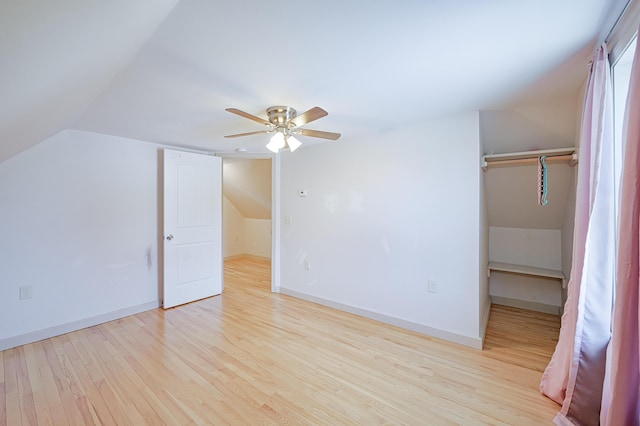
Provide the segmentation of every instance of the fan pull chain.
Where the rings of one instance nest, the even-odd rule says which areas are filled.
[[[548,194],[548,175],[546,161],[546,156],[542,156],[538,158],[538,204],[544,206],[548,204],[547,196]]]

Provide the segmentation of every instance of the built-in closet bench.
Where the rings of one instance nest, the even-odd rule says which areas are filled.
[[[490,277],[491,271],[496,271],[512,273],[533,276],[557,279],[561,281],[562,287],[565,290],[567,285],[565,276],[563,272],[559,270],[550,269],[514,264],[495,262],[489,262],[488,267],[488,277]]]

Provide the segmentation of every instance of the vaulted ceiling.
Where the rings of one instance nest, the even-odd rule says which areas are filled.
[[[272,196],[271,192],[272,176],[271,170],[272,166],[270,159],[259,159],[225,158],[223,162],[223,194],[236,208],[243,217],[257,219],[271,219]]]
[[[142,140],[216,151],[231,151],[242,146],[254,152],[264,151],[264,137],[254,136],[241,140],[222,138],[226,134],[260,129],[260,125],[225,112],[226,107],[236,107],[260,116],[267,106],[285,104],[302,111],[318,104],[331,114],[308,128],[343,132],[343,139],[357,133],[392,129],[436,115],[464,110],[487,109],[538,102],[551,97],[576,95],[586,75],[586,65],[597,43],[602,39],[624,7],[626,0],[518,0],[429,0],[359,2],[341,0],[309,1],[113,0],[3,0],[0,6],[0,162],[68,127]]]

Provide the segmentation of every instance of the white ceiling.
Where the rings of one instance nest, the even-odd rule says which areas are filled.
[[[261,125],[223,111],[232,106],[260,116],[269,105],[288,104],[301,112],[318,104],[330,114],[307,128],[341,132],[344,139],[366,132],[390,130],[432,116],[464,110],[489,109],[575,95],[586,77],[586,65],[597,42],[604,36],[624,7],[626,0],[426,0],[361,2],[344,0],[267,2],[258,0],[214,1],[210,0],[0,0],[0,162],[67,127],[180,146],[229,151],[242,146],[251,151],[264,151],[264,136],[224,140],[224,134],[261,130]]]
[[[70,126],[87,109],[100,93],[110,90],[110,83],[144,45],[158,26],[167,16],[178,0],[55,0],[0,0],[0,162]]]

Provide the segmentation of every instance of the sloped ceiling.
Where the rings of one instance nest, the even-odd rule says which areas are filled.
[[[223,193],[227,198],[245,218],[262,219],[271,219],[271,159],[249,159],[225,158],[223,161]]]
[[[461,110],[490,109],[539,101],[559,96],[575,96],[586,74],[585,67],[598,40],[602,39],[623,8],[627,0],[523,0],[519,1],[487,0],[378,1],[367,3],[339,0],[318,2],[242,0],[230,1],[178,0],[57,0],[4,0],[0,5],[0,141],[0,162],[67,127],[155,142],[214,151],[231,151],[242,146],[253,152],[265,152],[263,136],[224,140],[223,134],[259,130],[261,125],[224,112],[225,107],[236,107],[259,116],[271,104],[288,104],[301,111],[319,104],[331,114],[308,128],[342,132],[345,143],[354,134],[398,128],[427,117]],[[307,144],[319,141],[308,137]]]
[[[0,5],[0,162],[70,126],[109,85],[115,75],[124,68],[169,14],[179,0],[111,0],[107,1],[91,0],[3,0]]]

